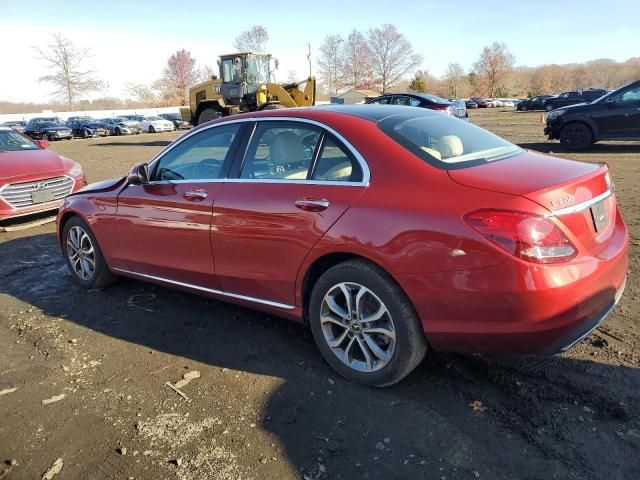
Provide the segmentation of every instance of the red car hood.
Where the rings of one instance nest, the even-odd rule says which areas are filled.
[[[49,150],[44,149],[40,150],[36,150],[12,152],[4,152],[0,153],[0,182],[12,182],[23,177],[34,178],[40,178],[44,176],[56,176],[64,174],[66,170],[65,162],[61,156]]]
[[[463,185],[486,190],[524,196],[551,210],[555,210],[567,205],[558,203],[563,196],[572,195],[571,203],[582,202],[600,194],[608,188],[605,178],[607,170],[606,165],[568,160],[533,152],[526,151],[525,153],[511,158],[468,168],[448,171],[450,176],[455,182]]]

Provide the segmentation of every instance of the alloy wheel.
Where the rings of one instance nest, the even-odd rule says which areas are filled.
[[[91,239],[85,230],[78,226],[73,226],[69,231],[67,238],[67,255],[72,269],[76,276],[83,280],[90,280],[95,273],[96,263],[96,253]]]
[[[320,310],[320,324],[325,341],[335,355],[342,363],[355,370],[368,373],[378,371],[387,365],[393,356],[396,344],[396,334],[392,317],[384,302],[371,290],[357,283],[346,282],[335,285],[328,290],[323,299]]]

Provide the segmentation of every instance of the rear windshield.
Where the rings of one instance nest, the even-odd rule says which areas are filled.
[[[394,115],[381,120],[378,125],[381,130],[405,148],[432,165],[444,169],[457,169],[499,160],[522,153],[522,149],[515,145],[481,128],[445,114],[415,109],[422,113],[417,113]]]

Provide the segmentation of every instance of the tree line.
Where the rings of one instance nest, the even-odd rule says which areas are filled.
[[[622,63],[606,58],[582,63],[560,65],[554,64],[533,67],[515,66],[516,58],[505,43],[495,42],[483,48],[474,63],[467,70],[458,62],[449,63],[444,74],[438,78],[422,67],[425,58],[420,52],[415,51],[410,41],[392,24],[386,24],[364,31],[353,29],[347,34],[333,33],[327,35],[318,49],[315,64],[321,96],[328,97],[349,89],[365,89],[383,92],[406,90],[431,93],[448,98],[464,98],[472,96],[495,97],[522,97],[595,87],[611,89],[640,78],[640,57],[634,57]],[[80,48],[59,34],[54,34],[47,46],[35,48],[37,58],[42,61],[48,72],[39,80],[52,86],[53,107],[63,105],[69,110],[92,108],[91,102],[107,105],[166,106],[187,104],[189,87],[210,77],[217,72],[209,65],[198,66],[190,52],[184,49],[177,51],[169,57],[160,77],[149,84],[129,83],[124,87],[131,98],[126,100],[103,98],[90,102],[83,100],[88,94],[104,90],[108,85],[91,70],[83,67],[91,53],[89,49]],[[238,51],[267,51],[269,34],[265,26],[255,25],[237,36],[232,43]],[[1,102],[0,111],[23,111],[29,104],[17,104]],[[287,81],[295,81],[296,72],[289,69]]]

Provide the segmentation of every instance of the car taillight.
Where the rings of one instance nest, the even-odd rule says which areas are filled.
[[[564,262],[574,258],[578,252],[571,242],[552,220],[538,215],[522,212],[491,210],[479,210],[464,215],[465,222],[493,243],[513,255],[526,261],[545,264]]]
[[[454,115],[455,113],[453,108],[451,107],[436,107],[432,110],[443,112],[441,113],[445,113],[448,115]]]

